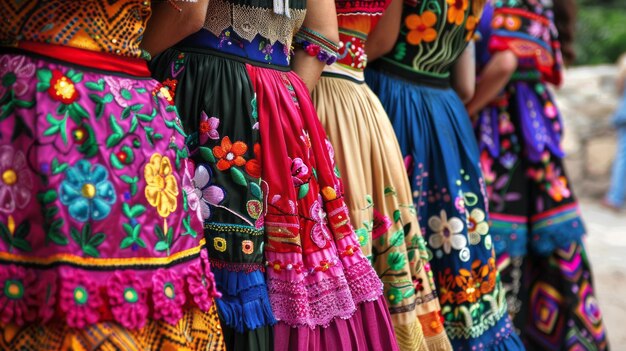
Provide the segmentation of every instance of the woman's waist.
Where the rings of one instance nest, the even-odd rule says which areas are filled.
[[[433,88],[448,89],[451,87],[450,76],[449,72],[441,73],[415,70],[409,67],[391,60],[383,58],[374,62],[370,66],[372,69],[386,74],[415,85],[425,86]]]
[[[226,29],[218,37],[207,30],[202,30],[188,37],[176,46],[186,51],[194,51],[199,53],[203,53],[222,56],[254,65],[269,67],[270,66],[282,70],[289,70],[291,50],[284,44],[278,41],[272,42],[268,39],[258,35],[251,41],[245,40],[238,35],[231,29]]]

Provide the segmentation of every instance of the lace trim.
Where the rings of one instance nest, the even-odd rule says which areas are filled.
[[[252,6],[233,4],[223,0],[210,0],[208,8],[204,28],[217,36],[230,27],[241,37],[248,41],[252,41],[258,34],[269,40],[271,45],[278,41],[290,48],[293,35],[302,24],[306,13],[306,9],[289,9],[289,16],[276,14],[273,8],[261,8]]]
[[[368,261],[364,260],[353,265],[345,270],[345,276],[327,276],[318,281],[308,284],[301,281],[285,281],[274,278],[267,280],[270,293],[270,300],[276,319],[280,320],[293,327],[306,326],[313,328],[320,326],[327,327],[335,318],[348,319],[354,314],[358,305],[363,302],[377,300],[382,294],[382,283],[370,266]]]

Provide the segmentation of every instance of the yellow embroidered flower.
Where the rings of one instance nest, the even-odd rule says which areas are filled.
[[[217,251],[221,252],[225,252],[227,248],[227,243],[225,239],[224,238],[216,237],[214,239],[214,247]]]
[[[177,206],[177,196],[179,193],[178,185],[176,179],[173,175],[173,171],[171,163],[168,157],[156,153],[151,156],[150,161],[144,168],[144,175],[146,183],[145,194],[146,198],[151,205],[156,208],[160,216],[164,218],[168,217],[170,213],[176,210]]]
[[[465,18],[465,12],[468,7],[468,0],[446,0],[448,7],[448,12],[447,16],[448,22],[456,24],[457,26],[462,24]]]

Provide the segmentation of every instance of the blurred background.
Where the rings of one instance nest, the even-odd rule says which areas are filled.
[[[575,63],[566,70],[564,84],[556,92],[565,123],[564,147],[568,155],[566,162],[574,189],[580,199],[582,211],[588,230],[587,243],[596,283],[596,292],[606,323],[612,350],[626,350],[626,298],[623,293],[626,289],[626,212],[615,212],[601,206],[601,202],[608,188],[612,163],[616,149],[615,129],[610,121],[619,99],[615,85],[618,72],[616,62],[620,55],[626,52],[626,0],[577,0],[578,8],[574,49],[576,56]]]

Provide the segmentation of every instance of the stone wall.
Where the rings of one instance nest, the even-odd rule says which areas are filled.
[[[607,189],[610,178],[610,172],[616,144],[614,130],[610,123],[611,118],[618,101],[618,97],[615,89],[616,67],[607,65],[600,66],[576,67],[568,69],[566,73],[563,86],[556,91],[557,100],[563,116],[565,132],[563,146],[567,154],[566,159],[566,167],[578,197],[589,197],[598,198],[603,196]]]

